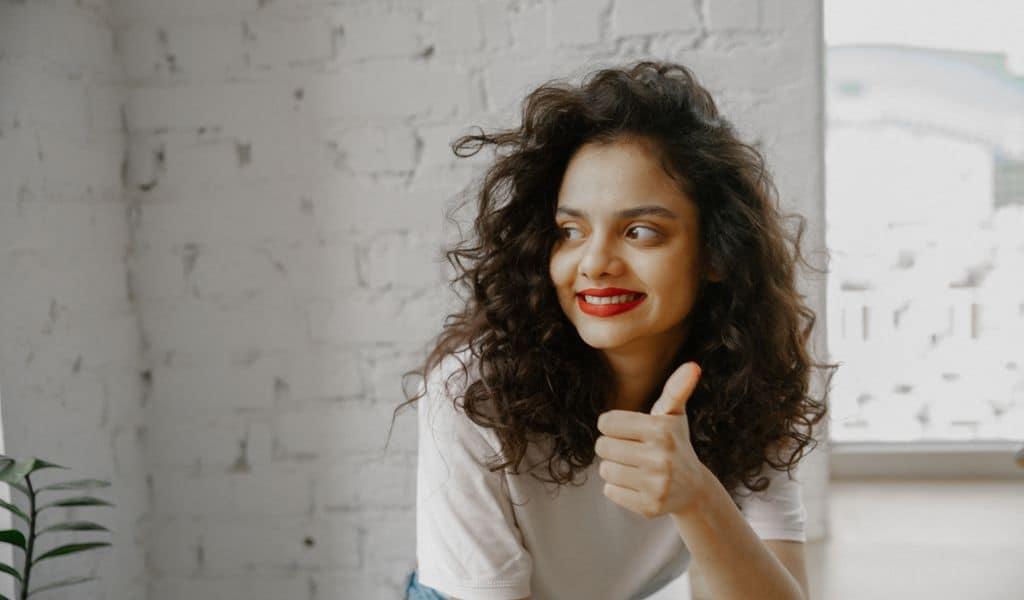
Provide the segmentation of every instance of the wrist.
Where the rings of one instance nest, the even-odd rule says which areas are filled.
[[[714,504],[716,500],[717,492],[723,489],[721,484],[711,471],[701,464],[700,471],[700,475],[693,499],[687,507],[680,511],[671,513],[674,519],[681,520],[688,520],[706,511],[710,504]]]

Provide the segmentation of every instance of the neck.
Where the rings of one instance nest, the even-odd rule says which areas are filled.
[[[631,347],[604,351],[603,356],[613,376],[615,391],[608,399],[607,410],[618,409],[637,411],[646,411],[661,393],[661,388],[667,378],[678,365],[674,361],[685,340],[687,326],[682,333],[676,331],[667,339],[653,339],[644,341]]]

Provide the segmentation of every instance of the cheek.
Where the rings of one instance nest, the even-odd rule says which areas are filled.
[[[568,262],[563,254],[553,253],[549,265],[549,275],[556,288],[560,288],[572,285],[571,272],[568,267]]]

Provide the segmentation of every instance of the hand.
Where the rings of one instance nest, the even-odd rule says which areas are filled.
[[[649,519],[666,514],[684,515],[693,511],[703,499],[711,474],[699,460],[691,444],[685,406],[699,379],[701,371],[696,363],[688,362],[678,368],[667,380],[662,393],[649,414],[619,409],[604,412],[599,417],[597,425],[602,434],[595,443],[595,451],[602,459],[598,472],[605,481],[604,495],[616,503]]]

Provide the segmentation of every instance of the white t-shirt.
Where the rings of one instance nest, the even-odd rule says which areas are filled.
[[[451,354],[426,379],[427,394],[418,401],[419,439],[418,443],[416,544],[418,581],[445,594],[466,600],[514,600],[529,596],[534,600],[628,600],[645,598],[684,573],[692,558],[669,515],[648,519],[618,505],[605,496],[597,460],[587,470],[585,484],[556,486],[533,478],[527,469],[548,455],[531,443],[519,475],[512,475],[509,468],[491,473],[486,466],[501,449],[493,430],[473,423],[451,400],[465,388],[465,379],[456,374],[445,390],[447,376],[461,367]],[[805,541],[804,526],[806,517],[799,480],[790,480],[785,472],[766,467],[772,484],[764,492],[736,499],[749,524],[761,538]],[[550,479],[545,462],[535,473]],[[475,365],[470,365],[470,377],[476,377]],[[468,349],[459,355],[468,361]]]

